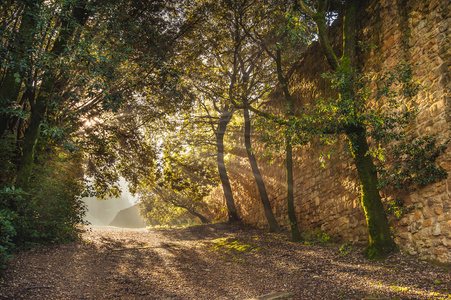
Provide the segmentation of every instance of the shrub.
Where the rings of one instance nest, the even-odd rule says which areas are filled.
[[[33,228],[36,232],[34,242],[39,244],[58,243],[63,243],[72,241],[77,239],[79,233],[78,226],[84,222],[83,218],[86,208],[80,196],[83,184],[80,180],[79,167],[77,160],[67,161],[63,159],[59,156],[55,158],[50,156],[46,160],[45,164],[36,166],[35,178],[31,181],[29,195],[27,201],[31,209],[26,214],[28,218],[33,218],[32,224]]]
[[[84,204],[79,196],[82,186],[79,175],[75,170],[77,161],[62,161],[48,157],[44,164],[36,166],[33,179],[27,192],[13,187],[5,187],[0,190],[0,210],[9,211],[8,221],[14,229],[16,234],[10,237],[10,241],[15,245],[15,249],[19,250],[28,249],[36,245],[62,243],[76,240],[79,236],[79,224],[83,223],[83,216],[86,210]]]
[[[4,263],[7,259],[12,257],[11,254],[14,249],[14,244],[12,241],[12,239],[16,233],[11,223],[11,212],[7,210],[3,209],[4,210],[0,210],[0,269],[4,269]]]
[[[317,231],[309,232],[304,232],[301,234],[305,244],[310,245],[318,245],[316,244],[327,245],[331,240],[331,236],[330,236],[322,230],[315,230]]]

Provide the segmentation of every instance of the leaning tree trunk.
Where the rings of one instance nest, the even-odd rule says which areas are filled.
[[[378,185],[377,172],[371,156],[368,154],[369,148],[365,133],[365,129],[361,127],[349,129],[346,135],[350,142],[351,151],[357,170],[360,179],[361,187],[361,204],[364,210],[367,223],[369,238],[369,244],[365,250],[364,255],[369,258],[375,259],[380,258],[389,253],[396,251],[398,248],[391,236],[386,216],[377,185]]]
[[[256,158],[251,149],[252,149],[250,136],[251,126],[250,122],[249,111],[246,104],[244,110],[245,130],[244,134],[245,138],[245,145],[248,157],[257,186],[259,191],[262,204],[263,204],[265,215],[267,219],[271,232],[277,231],[279,230],[279,226],[271,208],[270,202],[268,196],[264,182],[258,166]]]
[[[217,130],[216,131],[217,158],[218,170],[223,189],[224,195],[226,200],[226,204],[228,209],[228,217],[230,222],[240,221],[235,204],[234,200],[231,186],[229,178],[227,172],[224,159],[224,137],[227,126],[232,117],[233,113],[228,111],[221,114]]]
[[[203,224],[207,224],[211,222],[211,220],[203,215],[199,213],[194,210],[186,208],[189,213],[199,218]]]

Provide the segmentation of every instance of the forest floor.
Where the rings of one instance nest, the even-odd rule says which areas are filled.
[[[383,261],[370,261],[363,258],[359,248],[350,248],[348,252],[339,250],[339,245],[316,246],[290,242],[286,234],[273,234],[237,225],[218,223],[174,229],[125,229],[113,227],[93,227],[84,233],[82,242],[53,246],[46,246],[15,254],[14,259],[7,261],[8,268],[0,273],[0,299],[244,299],[248,299],[264,294],[283,291],[290,292],[294,299],[451,299],[451,277],[450,272],[401,253],[394,255]]]

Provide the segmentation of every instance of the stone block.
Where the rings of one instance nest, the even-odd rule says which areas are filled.
[[[418,235],[419,239],[420,239],[425,241],[429,239],[431,234],[431,228],[422,228],[418,233],[419,237]]]
[[[430,239],[427,239],[423,242],[425,242],[425,247],[430,248],[434,247],[434,248],[438,245],[438,241]]]
[[[439,223],[435,223],[434,227],[433,225],[432,234],[435,236],[437,236],[441,234],[441,228]]]
[[[445,20],[441,22],[439,26],[439,31],[442,33],[446,31],[449,25],[449,24],[448,20]]]
[[[420,251],[421,247],[425,246],[423,241],[419,239],[419,234],[415,234],[413,235],[414,243],[415,245],[419,252]]]
[[[443,208],[440,204],[440,206],[438,206],[434,208],[434,212],[438,215],[441,215],[443,212]]]
[[[433,117],[437,116],[443,112],[444,110],[444,101],[442,100],[437,102],[432,105],[431,106],[429,110],[430,110],[430,115]]]
[[[406,241],[404,242],[410,242],[408,243],[412,242],[413,237],[411,233],[407,232],[399,232],[398,234],[399,238],[403,239],[404,240]]]
[[[451,239],[445,237],[440,240],[441,244],[447,247],[451,247]]]
[[[447,212],[445,212],[437,217],[437,222],[445,222],[449,220],[451,220],[451,214],[448,210]]]
[[[446,254],[450,251],[447,247],[439,246],[439,248],[438,246],[434,252],[434,255],[440,256],[444,254]]]
[[[430,227],[432,225],[432,221],[431,219],[428,219],[424,220],[424,221],[422,225],[424,227]]]
[[[447,254],[444,254],[437,257],[437,262],[441,264],[448,265],[450,264],[451,259],[451,255]],[[451,250],[451,249],[449,250],[450,252]]]
[[[408,219],[407,217],[405,217],[401,218],[398,222],[398,225],[403,226],[407,226],[409,224]]]
[[[320,201],[319,197],[315,197],[314,199],[315,203],[315,205],[319,206],[320,202]]]
[[[435,213],[431,207],[424,207],[423,210],[423,217],[426,219],[431,218],[435,216]]]
[[[423,216],[422,212],[420,210],[416,210],[415,212],[415,216],[413,217],[415,217],[415,221],[418,221],[416,222],[423,220],[424,217]]]
[[[338,226],[340,226],[340,227],[344,225],[349,223],[349,219],[346,217],[340,217],[338,220]]]

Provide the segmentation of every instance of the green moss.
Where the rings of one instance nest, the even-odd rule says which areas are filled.
[[[257,251],[261,248],[254,246],[256,245],[248,244],[243,244],[236,240],[229,238],[225,237],[223,238],[219,238],[212,241],[215,244],[210,248],[218,251],[223,250],[226,252],[232,252],[236,254],[244,253],[245,252]]]

